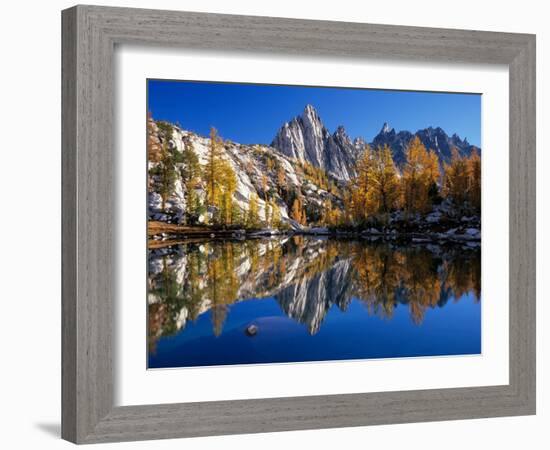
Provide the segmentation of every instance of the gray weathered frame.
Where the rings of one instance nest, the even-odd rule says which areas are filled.
[[[73,442],[82,443],[265,432],[394,423],[535,414],[535,35],[519,34],[212,14],[87,6],[76,6],[62,12],[62,207],[62,437]],[[504,64],[509,67],[510,105],[510,277],[509,281],[510,303],[510,376],[508,385],[498,386],[230,401],[113,407],[113,349],[114,273],[113,248],[114,232],[112,213],[114,192],[113,165],[116,150],[113,143],[113,56],[115,45],[127,43],[200,49],[355,58],[384,58],[429,61]]]

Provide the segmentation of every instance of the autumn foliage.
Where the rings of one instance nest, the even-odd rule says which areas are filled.
[[[438,155],[432,150],[428,150],[416,136],[406,149],[406,159],[400,174],[394,162],[391,149],[387,146],[371,149],[368,145],[356,167],[357,176],[351,182],[348,190],[343,197],[343,222],[348,225],[359,226],[368,222],[369,218],[385,221],[389,212],[402,210],[408,214],[425,214],[432,210],[433,204],[447,197],[458,213],[467,210],[479,213],[481,205],[481,158],[475,150],[469,157],[461,156],[455,148],[452,152],[452,161],[441,168]]]
[[[216,208],[220,212],[214,219],[214,221],[224,225],[230,225],[234,222],[236,211],[233,205],[233,195],[237,186],[237,179],[234,171],[229,161],[223,158],[223,143],[218,136],[216,129],[212,127],[210,133],[210,144],[207,156],[207,162],[204,172],[204,176],[206,183],[206,199],[208,205]]]
[[[368,146],[358,162],[357,167],[357,178],[351,183],[350,193],[345,199],[345,209],[355,223],[364,222],[369,216],[378,215],[384,216],[399,206],[400,186],[398,172],[394,163],[391,150],[387,145],[374,151]]]
[[[430,193],[435,185],[436,189],[439,179],[439,160],[435,152],[427,150],[418,137],[414,137],[406,151],[406,162],[403,170],[402,185],[402,201],[403,209],[408,212],[417,212],[424,213],[430,210],[432,206],[432,200]]]

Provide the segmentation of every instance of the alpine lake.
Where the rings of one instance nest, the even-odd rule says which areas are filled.
[[[410,243],[405,245],[375,240],[326,236],[281,235],[243,239],[192,239],[168,246],[148,249],[148,369],[163,368],[227,365],[476,354],[481,353],[481,251],[479,245]]]

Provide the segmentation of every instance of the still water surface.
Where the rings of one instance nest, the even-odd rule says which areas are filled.
[[[367,242],[296,236],[240,241],[191,242],[149,252],[148,301],[148,367],[154,368],[400,357],[472,354],[481,353],[480,252],[478,248],[426,246],[398,247]]]

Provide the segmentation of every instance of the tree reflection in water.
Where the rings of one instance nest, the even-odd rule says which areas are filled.
[[[148,324],[149,350],[154,352],[158,338],[181,332],[188,321],[194,321],[202,314],[210,311],[213,335],[221,335],[231,304],[242,301],[259,301],[263,298],[273,297],[287,316],[304,325],[312,335],[318,332],[330,308],[335,305],[343,312],[354,298],[363,303],[370,314],[391,320],[397,305],[407,305],[412,322],[421,326],[427,309],[442,307],[451,299],[458,301],[469,293],[479,302],[481,295],[481,269],[480,250],[459,246],[413,246],[402,247],[358,241],[294,236],[240,241],[212,241],[183,244],[149,252],[148,299]]]

